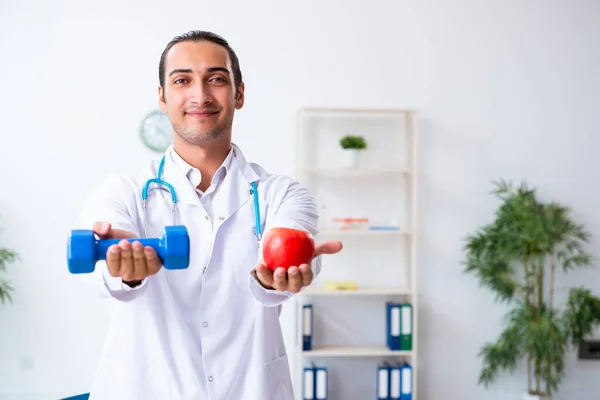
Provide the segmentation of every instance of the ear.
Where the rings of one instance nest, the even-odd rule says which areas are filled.
[[[165,102],[164,95],[164,91],[162,87],[162,86],[159,85],[158,90],[159,102],[159,106],[162,112],[167,113],[166,100]]]
[[[242,82],[239,87],[237,95],[236,100],[235,106],[238,110],[242,108],[244,103],[245,96],[244,92],[245,88],[244,82]]]

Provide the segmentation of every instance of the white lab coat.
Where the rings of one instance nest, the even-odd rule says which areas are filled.
[[[258,165],[247,162],[238,147],[233,145],[234,156],[229,170],[213,195],[214,222],[207,220],[207,214],[193,186],[173,162],[167,151],[163,178],[176,189],[179,201],[177,223],[187,226],[191,243],[191,262],[188,269],[171,271],[164,268],[133,290],[109,275],[104,262],[98,262],[94,273],[84,277],[103,294],[115,301],[102,355],[91,392],[91,400],[286,400],[294,399],[290,370],[279,321],[280,307],[292,294],[263,289],[250,273],[259,257],[255,229],[254,205],[250,182],[258,180],[259,203],[263,232],[274,226],[297,227],[317,234],[318,216],[314,199],[299,183],[287,177],[270,174]],[[94,221],[109,221],[115,227],[143,236],[141,192],[146,180],[157,176],[157,160],[135,176],[110,176],[90,197],[82,214],[83,227],[90,229]],[[169,192],[153,185],[147,204],[146,232],[148,237],[160,237],[164,226],[173,224]],[[321,265],[318,257],[311,265],[315,274],[319,273]]]

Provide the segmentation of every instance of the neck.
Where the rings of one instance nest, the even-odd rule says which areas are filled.
[[[218,140],[212,143],[205,145],[193,145],[175,135],[173,146],[178,155],[189,164],[199,170],[201,174],[201,182],[198,188],[203,191],[207,190],[217,169],[221,166],[231,149],[231,144],[229,140]]]

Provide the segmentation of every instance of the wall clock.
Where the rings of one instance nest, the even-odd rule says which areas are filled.
[[[168,117],[168,115],[159,110],[153,110],[142,121],[140,129],[140,134],[142,141],[146,147],[156,152],[164,152],[172,143],[172,135],[173,130],[172,125]]]

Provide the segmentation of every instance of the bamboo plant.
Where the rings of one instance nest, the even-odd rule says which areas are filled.
[[[17,253],[11,250],[4,248],[0,248],[0,272],[5,272],[7,264],[13,262],[17,259]],[[9,282],[3,279],[0,279],[0,303],[4,304],[6,302],[12,302],[12,298],[10,293],[13,289]]]
[[[566,273],[577,268],[593,266],[593,258],[584,249],[590,237],[583,227],[572,219],[570,209],[556,202],[543,202],[538,199],[536,191],[523,184],[516,188],[509,182],[502,180],[496,183],[492,193],[501,200],[493,221],[467,237],[464,250],[466,254],[465,272],[474,275],[480,284],[495,293],[495,299],[506,304],[509,308],[504,329],[494,343],[487,343],[481,349],[479,355],[483,364],[477,383],[489,387],[501,372],[513,373],[520,362],[526,362],[527,371],[528,393],[532,395],[551,397],[565,376],[565,357],[570,346],[577,346],[593,331],[600,321],[600,300],[584,287],[571,287],[565,301],[558,305],[555,295],[557,273],[559,268]]]

